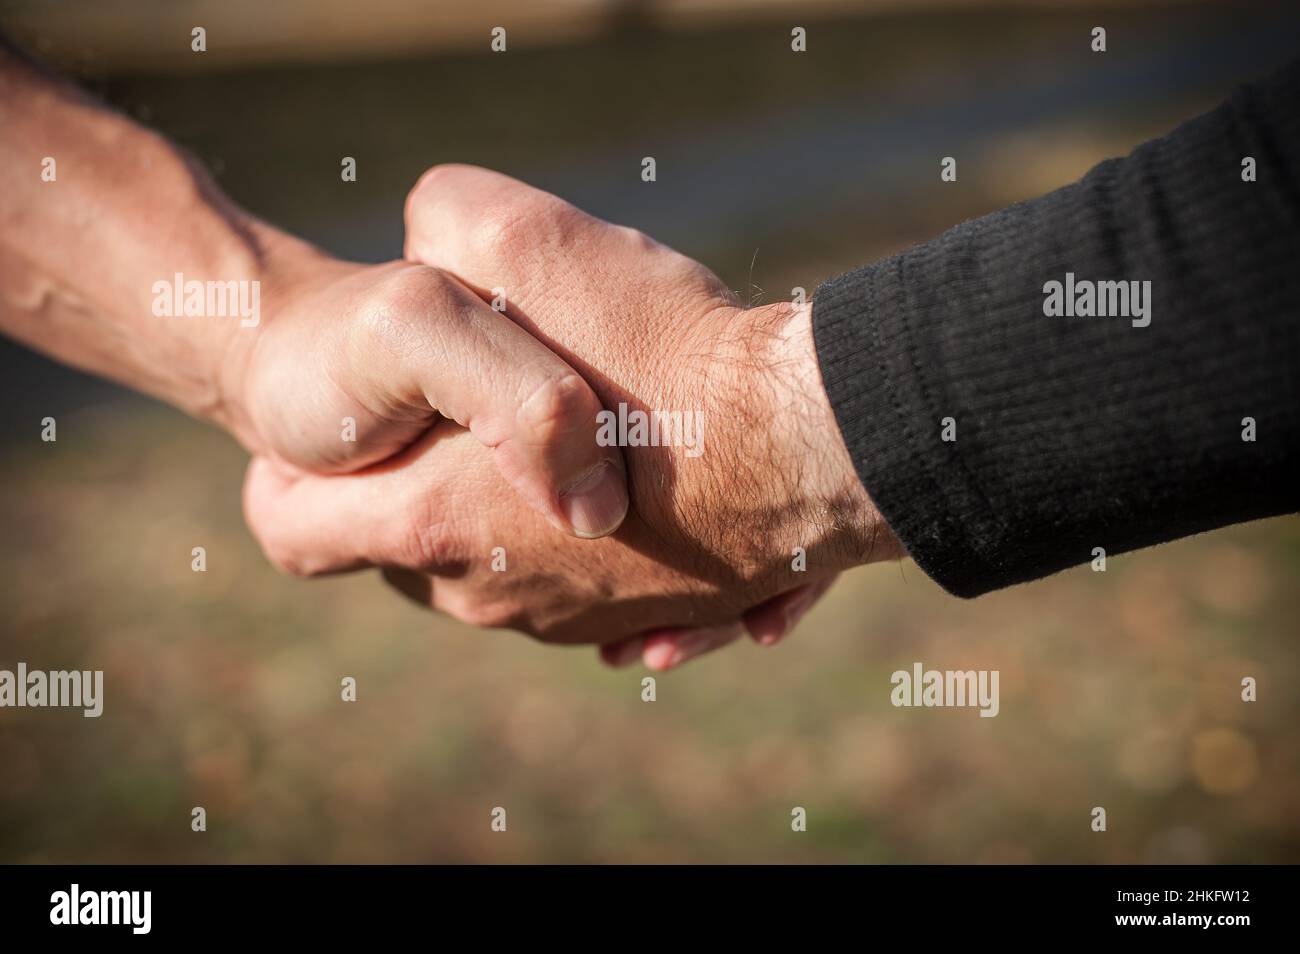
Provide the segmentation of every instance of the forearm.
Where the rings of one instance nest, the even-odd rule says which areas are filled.
[[[911,554],[938,582],[966,597],[1089,561],[1096,547],[1115,553],[1231,523],[1296,510],[1300,445],[1300,328],[1295,317],[1300,283],[1295,265],[1300,157],[1295,66],[1122,160],[1104,163],[1077,185],[958,227],[932,242],[822,286],[815,298],[814,318],[822,370],[839,423],[863,483]],[[1148,282],[1147,315],[1067,317],[1045,315],[1048,282],[1067,283],[1067,272],[1079,280]],[[1242,158],[1258,162],[1258,181],[1242,182]],[[1243,418],[1257,421],[1257,440],[1243,441]]]
[[[248,444],[256,442],[230,400],[225,380],[227,357],[259,330],[237,315],[174,315],[175,282],[257,282],[261,301],[285,269],[314,254],[306,246],[243,213],[223,197],[205,173],[168,141],[98,104],[71,85],[46,75],[0,46],[0,166],[9,171],[0,198],[0,331],[61,361],[113,379],[229,428]]]

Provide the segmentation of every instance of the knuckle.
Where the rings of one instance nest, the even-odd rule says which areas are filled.
[[[484,170],[461,164],[450,163],[436,165],[425,171],[407,195],[404,210],[404,220],[406,228],[405,253],[410,258],[438,257],[458,248],[461,236],[471,235],[483,215],[481,195]]]
[[[640,230],[629,226],[615,225],[611,226],[621,237],[633,251],[643,254],[653,252],[662,248],[659,242]]]
[[[520,405],[517,420],[526,433],[529,443],[550,445],[562,440],[575,432],[595,425],[599,402],[585,381],[574,372],[568,372],[558,377],[549,378],[534,390]]]
[[[402,356],[428,344],[431,327],[430,319],[436,309],[445,309],[450,300],[463,297],[452,279],[443,270],[421,265],[410,265],[393,271],[379,279],[366,293],[356,314],[366,338],[380,343],[389,351]]]
[[[595,220],[572,204],[548,193],[539,193],[535,198],[533,214],[544,229],[544,239],[551,247],[564,248],[573,246],[582,232],[589,229]]]
[[[434,166],[423,173],[408,193],[404,203],[403,220],[405,229],[404,246],[404,255],[409,258],[419,258],[428,251],[429,237],[439,235],[441,231],[437,226],[436,218],[439,214],[438,196],[442,191],[441,183],[447,176],[444,166]]]
[[[432,166],[422,173],[408,194],[407,201],[407,207],[408,211],[441,190],[441,185],[454,169],[453,164],[446,164],[440,163]]]
[[[526,252],[529,246],[529,236],[533,229],[527,217],[514,210],[503,208],[485,210],[466,234],[470,253],[475,260],[482,262],[509,261]]]
[[[369,310],[395,310],[405,314],[418,314],[426,311],[430,300],[449,294],[457,287],[449,275],[441,269],[425,265],[410,264],[392,270],[378,280],[368,300]]]
[[[454,180],[464,172],[464,167],[453,163],[445,163],[432,166],[423,173],[407,195],[405,206],[405,218],[408,225],[416,221],[423,215],[436,208],[436,201],[447,195],[455,195]]]
[[[430,249],[442,248],[444,253],[458,247],[480,261],[507,263],[519,255],[540,250],[541,246],[567,243],[578,230],[592,223],[590,217],[569,203],[553,195],[515,183],[504,188],[500,176],[472,166],[442,163],[425,171],[407,195],[403,214],[407,225],[406,253],[417,258]],[[444,236],[457,236],[448,249]]]
[[[395,543],[388,548],[395,563],[400,566],[435,571],[441,568],[445,559],[446,547],[442,534],[435,529],[421,524],[408,522],[397,530]]]
[[[459,564],[457,542],[449,522],[437,519],[427,495],[421,495],[404,509],[403,517],[395,522],[392,540],[383,547],[382,562],[434,572],[454,570]]]
[[[469,231],[472,251],[480,260],[489,261],[512,262],[524,256],[535,257],[549,249],[564,247],[571,243],[575,234],[589,218],[570,203],[548,193],[531,190],[528,194],[512,196],[509,206],[500,204],[483,210]]]

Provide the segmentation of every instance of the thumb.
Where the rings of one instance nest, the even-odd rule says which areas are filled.
[[[351,349],[349,375],[383,402],[410,400],[424,404],[467,428],[483,444],[492,449],[496,467],[526,502],[556,526],[581,538],[595,538],[611,533],[621,524],[628,507],[624,465],[620,448],[599,446],[597,417],[602,405],[586,381],[561,358],[517,324],[495,310],[448,273],[423,266],[406,266],[388,278],[394,284],[379,299],[383,303],[366,324],[370,331]]]

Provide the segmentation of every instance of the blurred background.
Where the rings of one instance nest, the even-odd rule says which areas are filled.
[[[658,678],[658,702],[640,701],[642,670],[608,671],[590,650],[545,648],[514,634],[475,630],[409,607],[371,574],[305,583],[276,575],[240,519],[241,451],[225,436],[167,409],[0,343],[0,667],[105,669],[105,716],[90,721],[74,710],[0,710],[0,862],[1300,862],[1300,701],[1297,697],[1300,525],[1294,517],[1248,525],[1113,559],[1104,575],[1086,567],[966,603],[946,596],[909,562],[848,573],[783,646],[767,651],[746,643]],[[0,28],[126,111],[195,151],[237,202],[345,256],[376,262],[400,255],[402,198],[424,168],[443,160],[486,164],[553,191],[603,217],[638,227],[711,266],[749,301],[773,301],[1009,203],[1054,188],[1188,118],[1296,53],[1300,11],[1296,4],[871,2],[507,0],[316,0],[0,0]],[[1001,670],[1001,714],[891,708],[889,674],[918,660],[929,668]],[[958,158],[958,182],[939,183],[940,157]],[[489,52],[491,27],[507,27],[508,53]],[[58,416],[58,443],[38,439],[44,415]],[[207,547],[208,573],[190,572],[190,548]],[[493,806],[508,808],[509,832],[488,830]],[[208,53],[189,52],[191,27],[207,29]],[[190,833],[190,809],[207,808],[208,833]],[[790,52],[791,27],[806,27],[808,53]],[[358,182],[340,182],[341,157],[357,158]],[[358,679],[358,702],[339,701],[342,677]],[[1258,679],[1259,702],[1240,701],[1242,677]],[[1090,52],[1092,27],[1107,28],[1108,52]],[[808,832],[791,832],[792,807],[808,809]],[[1108,809],[1108,832],[1089,830],[1095,805]],[[658,182],[639,180],[645,155],[657,157]]]

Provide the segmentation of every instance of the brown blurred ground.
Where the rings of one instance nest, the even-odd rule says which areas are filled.
[[[0,861],[1054,861],[1300,861],[1300,701],[1296,696],[1300,526],[1292,516],[1112,559],[1105,575],[1083,568],[969,603],[948,598],[909,563],[849,573],[783,647],[742,646],[659,679],[657,703],[640,702],[641,670],[610,672],[588,651],[544,648],[512,634],[475,631],[406,606],[371,574],[305,583],[276,576],[252,543],[238,512],[243,455],[224,437],[167,410],[96,387],[12,348],[0,349],[0,663],[106,670],[105,717],[87,721],[76,711],[0,710]],[[1011,13],[842,19],[811,34],[809,60],[788,59],[786,33],[739,21],[680,36],[652,32],[559,45],[499,61],[463,54],[346,66],[245,68],[189,78],[158,72],[99,76],[104,93],[197,151],[249,208],[344,253],[379,260],[400,247],[400,197],[425,164],[452,159],[482,162],[542,184],[608,217],[641,226],[712,265],[741,292],[767,301],[996,207],[1055,187],[1195,112],[1271,61],[1295,15],[1268,6],[1252,24],[1226,6],[1106,12],[1113,52],[1101,63],[1076,47],[1096,13]],[[933,668],[1001,670],[1001,714],[891,708],[889,674],[918,660]],[[651,198],[634,176],[645,153],[670,155]],[[357,153],[361,177],[353,191],[339,188],[337,156]],[[959,155],[960,183],[937,187],[937,156]],[[39,417],[58,411],[59,443],[39,443]],[[189,832],[191,806],[208,808],[209,832]],[[508,808],[509,833],[489,832],[490,809]],[[357,677],[359,702],[339,702],[339,680]],[[208,573],[190,572],[190,547],[207,547]],[[1240,679],[1258,678],[1260,701],[1240,702]],[[1110,831],[1090,832],[1089,811],[1106,806]],[[808,832],[790,832],[791,807],[808,809]]]
[[[1295,630],[1300,533],[1294,518],[1248,526],[1112,560],[1105,575],[1085,569],[968,603],[947,598],[909,563],[849,573],[784,646],[768,651],[747,644],[659,679],[657,703],[640,702],[641,670],[610,672],[589,651],[545,648],[513,634],[472,630],[423,613],[393,597],[373,574],[310,583],[282,579],[264,563],[241,523],[237,496],[243,456],[223,437],[160,410],[123,419],[88,413],[61,422],[59,444],[7,458],[0,520],[13,544],[0,551],[0,595],[7,610],[2,658],[106,670],[106,715],[91,721],[70,710],[8,710],[0,716],[0,861],[1024,861],[1296,861],[1300,775]],[[1001,715],[982,720],[971,710],[905,710],[889,706],[889,673],[917,661],[937,667],[1001,670]],[[1110,832],[1094,835],[1087,825],[1094,804],[1108,808]],[[1239,702],[1241,676],[1259,679],[1260,702]],[[208,808],[209,833],[189,833],[189,809]],[[208,547],[208,573],[189,571],[192,545]],[[489,810],[506,806],[510,831],[490,833]],[[338,700],[343,675],[358,678],[358,703]],[[808,833],[789,831],[790,809],[808,809]]]

